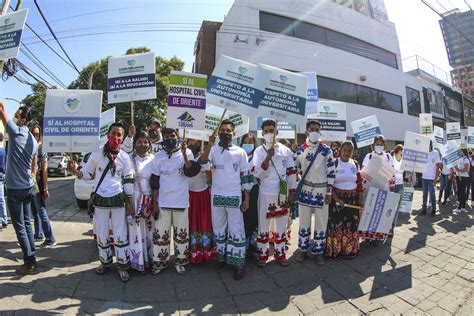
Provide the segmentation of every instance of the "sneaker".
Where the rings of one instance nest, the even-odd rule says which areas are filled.
[[[38,238],[36,237],[34,238],[36,242],[43,242],[47,239],[44,237]]]
[[[436,215],[436,210],[433,210],[431,213],[432,216]]]
[[[246,273],[246,271],[244,267],[236,267],[235,271],[233,275],[233,279],[237,281],[238,281],[244,278]]]
[[[38,266],[36,262],[30,265],[26,264],[24,264],[15,270],[16,274],[21,275],[34,275],[38,273]]]
[[[174,264],[176,265],[174,266],[176,273],[179,275],[184,275],[186,272],[185,266],[181,265]]]
[[[153,267],[152,272],[151,271],[152,275],[157,275],[161,273],[161,272],[165,270],[165,268],[163,267]]]
[[[8,223],[2,223],[2,228],[7,228],[8,227]]]
[[[56,242],[52,242],[52,241],[45,240],[40,246],[42,248],[54,248],[57,244]]]
[[[126,282],[129,280],[129,274],[127,270],[122,268],[118,268],[119,278],[120,276],[121,281],[125,283]]]
[[[455,214],[459,214],[461,211],[461,209],[457,208],[453,210],[454,215]]]
[[[427,214],[426,209],[423,209],[420,214],[421,215],[426,215]]]
[[[468,212],[465,208],[461,208],[461,212],[463,212],[468,213]]]
[[[101,275],[105,273],[108,267],[108,266],[102,263],[96,268],[96,273]]]
[[[315,258],[315,262],[318,266],[322,266],[325,265],[325,261],[323,256],[321,253],[320,255],[316,255]]]

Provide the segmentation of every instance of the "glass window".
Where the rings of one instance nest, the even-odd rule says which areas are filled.
[[[401,113],[403,113],[402,100],[400,96],[390,93],[382,91],[379,91],[378,96],[378,107],[384,109],[393,111]]]
[[[361,104],[373,107],[378,107],[377,103],[378,101],[378,90],[362,86],[358,86],[358,103]]]
[[[276,15],[263,12],[260,12],[260,29],[266,31],[285,35],[290,36],[294,36],[293,25],[294,19],[288,18],[281,16]]]
[[[319,96],[322,98],[352,103],[357,103],[357,85],[351,83],[319,76],[317,77],[318,83]]]
[[[326,31],[324,28],[313,25],[305,22],[299,21],[295,21],[294,28],[295,37],[306,40],[318,43],[326,43]]]
[[[421,112],[421,106],[420,95],[419,91],[416,90],[408,87],[406,87],[406,94],[407,102],[408,114],[414,116],[418,116]]]

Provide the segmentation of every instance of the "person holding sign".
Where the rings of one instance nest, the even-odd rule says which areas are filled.
[[[258,266],[262,268],[265,266],[269,256],[269,233],[271,221],[276,231],[272,231],[275,246],[274,249],[274,256],[279,264],[285,267],[289,264],[285,254],[286,238],[286,232],[289,210],[288,206],[293,203],[296,184],[296,170],[294,165],[293,154],[289,148],[281,144],[275,142],[278,131],[275,120],[267,120],[262,123],[261,129],[265,140],[264,145],[260,146],[255,150],[252,169],[254,176],[260,180],[260,186],[258,200],[258,236],[257,240],[258,254]]]
[[[372,153],[368,153],[364,158],[362,165],[364,167],[369,164],[369,161],[376,155],[377,155],[386,161],[392,166],[394,166],[394,160],[392,156],[388,153],[385,151],[386,141],[385,137],[382,135],[377,135],[374,139],[374,143],[373,147],[374,149]],[[394,189],[395,187],[395,177],[391,178],[387,184],[387,188],[385,189]]]
[[[147,132],[149,136],[151,143],[151,150],[153,154],[155,154],[163,149],[161,141],[162,141],[161,126],[160,122],[157,118],[152,118],[148,123],[147,128]],[[133,124],[129,128],[128,136],[123,140],[122,148],[125,152],[130,153],[133,151],[133,139],[136,133],[136,128]]]
[[[470,167],[470,161],[468,155],[467,149],[460,149],[463,157],[463,161],[456,166],[455,165],[454,169],[457,175],[456,179],[458,188],[458,204],[457,208],[452,213],[457,214],[461,212],[468,212],[465,208],[469,190],[470,179],[469,175]]]
[[[245,275],[246,239],[243,216],[242,212],[246,212],[249,208],[250,198],[250,193],[253,183],[253,176],[247,172],[251,169],[247,159],[247,155],[245,151],[231,142],[235,134],[235,124],[229,120],[224,120],[219,124],[219,128],[211,136],[207,147],[200,160],[202,162],[210,161],[212,168],[212,222],[215,240],[218,252],[218,268],[222,268],[227,264],[235,266],[234,279],[241,280]],[[214,147],[217,131],[219,134],[219,143]],[[242,190],[245,197],[242,203]]]
[[[439,175],[442,166],[440,157],[439,152],[433,149],[432,141],[430,141],[430,144],[428,156],[428,161],[425,170],[422,175],[422,185],[423,195],[422,210],[421,215],[426,215],[428,192],[430,196],[430,201],[432,209],[431,215],[436,215],[436,197],[435,193],[434,184]]]
[[[325,264],[323,254],[326,247],[326,233],[328,221],[328,208],[332,198],[332,189],[335,177],[335,169],[333,155],[330,147],[320,142],[320,133],[321,125],[318,121],[310,120],[306,123],[306,148],[303,152],[297,159],[297,164],[303,175],[298,185],[295,198],[298,204],[299,215],[300,219],[298,249],[295,259],[300,263],[306,258],[308,249],[311,248],[312,254],[316,256],[316,264],[320,266]],[[315,216],[314,239],[310,247],[311,225],[311,215],[313,211]]]
[[[120,123],[113,123],[108,130],[108,140],[101,150],[93,153],[89,157],[84,159],[82,166],[77,169],[77,178],[87,180],[94,180],[95,191],[92,195],[91,201],[95,211],[93,219],[99,253],[100,265],[95,271],[99,274],[104,274],[113,261],[113,255],[115,251],[120,279],[124,282],[129,281],[129,275],[127,270],[130,266],[130,253],[126,217],[126,209],[129,216],[134,214],[132,201],[134,181],[133,176],[133,170],[129,156],[121,148],[121,144],[125,135],[125,127]],[[109,237],[109,227],[113,230],[114,250],[113,252]]]
[[[152,273],[156,275],[163,271],[168,266],[170,255],[170,240],[173,236],[174,242],[174,250],[176,258],[174,263],[176,272],[181,275],[186,272],[185,267],[189,261],[189,219],[188,215],[189,199],[189,188],[187,178],[195,176],[201,171],[201,165],[193,160],[194,158],[192,152],[187,147],[186,142],[178,144],[178,130],[166,127],[163,131],[163,145],[164,149],[155,154],[152,164],[152,175],[150,181],[151,187],[153,191],[153,209],[155,218],[155,222],[153,259],[154,261]],[[172,235],[171,229],[174,230]]]

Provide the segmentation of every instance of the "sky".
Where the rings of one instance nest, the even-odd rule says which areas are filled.
[[[194,58],[193,53],[196,36],[202,20],[223,21],[234,0],[138,0],[134,1],[122,0],[48,0],[38,2],[47,19],[69,55],[80,70],[87,64],[108,56],[120,56],[130,47],[146,46],[158,55],[169,58],[175,55],[185,61],[185,71],[191,71]],[[421,56],[446,72],[450,70],[443,39],[439,25],[439,16],[418,0],[385,0],[389,19],[396,25],[401,51],[402,59],[415,55]],[[77,77],[77,73],[57,56],[26,27],[22,39],[30,51],[67,86]],[[29,8],[27,23],[39,34],[60,54],[64,57],[59,47],[53,40],[32,0],[24,0],[21,8]],[[21,100],[31,92],[30,87],[11,78],[5,82],[0,80],[0,99],[11,98]],[[468,9],[466,2],[474,6],[474,0],[426,0],[442,12],[459,7],[463,11]],[[58,86],[20,51],[18,59],[48,81]],[[18,103],[14,101],[4,100],[10,115],[17,109]],[[409,60],[404,63],[409,66],[414,64]],[[11,0],[12,5],[16,5],[16,0]],[[20,76],[27,77],[22,72]]]

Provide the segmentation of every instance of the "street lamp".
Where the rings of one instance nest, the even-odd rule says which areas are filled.
[[[8,98],[8,97],[4,99],[14,101],[16,102],[20,104],[20,105],[23,104],[22,102],[17,100],[17,99],[12,98]]]

